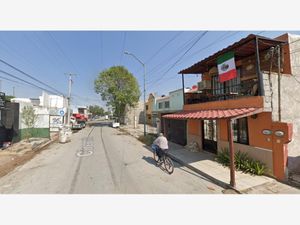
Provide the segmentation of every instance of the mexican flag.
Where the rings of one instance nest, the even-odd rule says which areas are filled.
[[[233,79],[237,76],[235,64],[234,58],[234,54],[233,52],[229,52],[217,58],[218,69],[219,77],[219,82],[224,82]]]

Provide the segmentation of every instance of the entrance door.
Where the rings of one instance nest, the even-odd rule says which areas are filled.
[[[217,138],[216,131],[217,133],[216,124],[216,120],[203,120],[203,149],[205,150],[216,154],[217,152]]]

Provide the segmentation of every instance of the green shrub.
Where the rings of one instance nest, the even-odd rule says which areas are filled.
[[[151,145],[156,138],[157,136],[153,134],[147,134],[146,136],[142,135],[138,137],[138,140],[142,142],[148,146],[152,146]]]
[[[230,161],[228,149],[222,149],[222,151],[218,153],[217,157],[216,158],[219,163],[225,166],[229,166],[230,165]]]
[[[262,175],[266,171],[266,167],[264,164],[257,160],[255,160],[249,157],[247,153],[243,153],[239,151],[237,152],[236,152],[234,157],[235,159],[235,166],[236,170],[243,171],[243,172],[258,175]],[[219,152],[216,158],[218,162],[225,166],[229,166],[230,165],[230,161],[229,150],[226,148]]]

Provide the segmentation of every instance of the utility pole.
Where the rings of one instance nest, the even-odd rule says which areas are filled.
[[[138,58],[133,54],[129,52],[125,51],[124,54],[130,55],[138,61],[143,67],[144,74],[143,75],[144,84],[143,85],[144,101],[144,136],[146,136],[146,116],[147,118],[146,111],[146,88],[145,84],[146,74],[146,67],[145,63],[144,63]]]
[[[15,87],[13,85],[13,96],[16,97],[15,94]]]
[[[2,90],[2,80],[0,80],[0,93]]]
[[[72,81],[72,76],[75,76],[75,74],[70,74],[72,73],[68,74],[69,78],[68,85],[68,102],[67,117],[67,125],[70,125],[70,116],[71,114],[70,109],[71,111],[70,107],[71,103],[70,105],[71,101],[71,92],[73,80]]]

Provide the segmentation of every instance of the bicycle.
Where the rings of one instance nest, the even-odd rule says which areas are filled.
[[[160,150],[162,154],[160,162],[157,154],[157,151],[153,150],[153,157],[156,163],[158,163],[159,167],[162,163],[163,164],[166,171],[170,174],[172,174],[174,170],[174,165],[172,159],[168,156],[167,155],[168,150]]]

